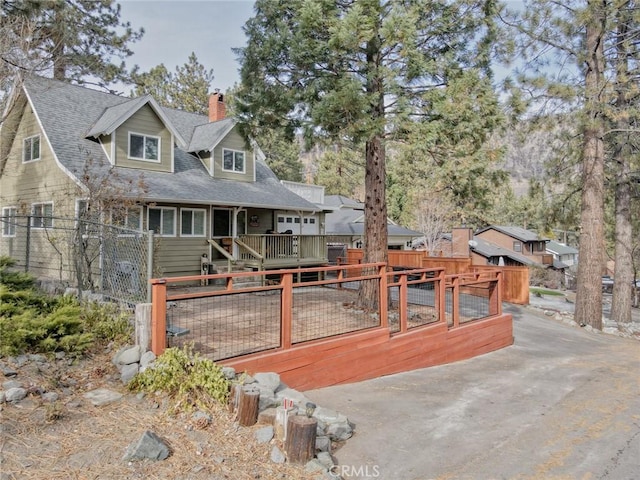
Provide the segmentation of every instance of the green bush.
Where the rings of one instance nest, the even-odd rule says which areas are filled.
[[[22,290],[32,288],[34,285],[35,280],[33,276],[27,273],[8,270],[15,265],[15,260],[6,256],[0,256],[0,285],[6,285],[12,290]]]
[[[171,409],[175,412],[183,409],[188,410],[194,407],[203,408],[208,408],[216,404],[225,403],[228,395],[230,384],[224,375],[220,366],[209,360],[193,353],[191,347],[187,346],[182,349],[174,348],[168,348],[156,361],[153,367],[137,374],[128,385],[131,390],[152,393],[159,391],[165,392],[173,399],[174,403]]]
[[[27,352],[48,353],[63,351],[76,356],[84,354],[97,342],[111,342],[122,344],[129,342],[134,329],[128,319],[128,315],[113,304],[79,303],[76,298],[69,296],[51,297],[33,289],[33,282],[0,283],[0,356],[13,355]],[[6,257],[0,257],[0,271],[12,265],[11,260]]]

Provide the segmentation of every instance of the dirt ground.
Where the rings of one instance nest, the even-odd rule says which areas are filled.
[[[15,369],[19,374],[13,378],[28,388],[31,394],[16,404],[0,403],[0,479],[208,479],[311,479],[313,475],[304,472],[303,468],[288,464],[275,464],[269,459],[274,443],[258,445],[254,439],[254,431],[262,426],[240,427],[224,407],[210,413],[214,420],[205,428],[188,415],[171,416],[167,414],[168,399],[161,396],[138,397],[123,386],[109,353],[103,352],[69,366],[67,359],[39,363],[31,362],[18,368],[2,358],[3,363]],[[122,459],[127,447],[138,440],[146,430],[151,430],[168,443],[172,454],[165,460],[128,462]],[[106,388],[125,394],[120,401],[100,407],[94,406],[82,395],[97,388]],[[57,392],[60,399],[53,403],[42,402],[41,391]],[[10,379],[2,376],[2,383]]]

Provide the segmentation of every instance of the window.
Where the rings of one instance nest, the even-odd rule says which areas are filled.
[[[513,244],[513,250],[516,252],[521,252],[522,250],[522,243],[518,241],[514,241]]]
[[[223,149],[223,171],[231,171],[237,173],[245,173],[245,163],[244,159],[245,155],[243,151],[237,151],[233,150]]]
[[[25,139],[23,146],[23,161],[24,163],[41,159],[40,158],[40,136],[36,135]]]
[[[129,158],[147,161],[160,162],[160,137],[129,133]]]
[[[176,219],[176,209],[169,207],[149,207],[148,212],[148,229],[153,230],[155,234],[162,236],[175,236],[176,228],[175,229]]]
[[[31,226],[34,228],[51,228],[53,225],[53,203],[38,203],[32,205],[32,211]]]
[[[181,209],[181,236],[205,236],[206,229],[205,226],[205,219],[206,211],[202,209]]]
[[[2,210],[2,235],[5,237],[16,237],[16,219],[17,211],[16,207],[4,207]]]
[[[142,227],[142,207],[136,207],[127,207],[112,209],[111,214],[111,223],[118,226],[137,231],[141,231]]]

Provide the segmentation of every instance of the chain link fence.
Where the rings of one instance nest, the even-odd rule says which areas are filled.
[[[30,216],[0,216],[0,255],[12,257],[16,262],[15,268],[32,274],[53,292],[76,287],[80,295],[86,292],[98,293],[117,301],[129,303],[149,302],[150,296],[148,281],[153,271],[153,234],[78,218]]]

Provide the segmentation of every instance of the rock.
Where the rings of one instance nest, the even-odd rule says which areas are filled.
[[[333,410],[321,407],[317,407],[314,412],[313,417],[328,424],[339,423],[344,423],[349,421],[346,416],[337,412]]]
[[[127,461],[148,459],[155,460],[165,460],[169,455],[169,449],[162,439],[153,432],[146,430],[139,440],[128,447],[123,459],[123,460]]]
[[[29,360],[33,362],[40,363],[45,363],[47,362],[47,358],[43,355],[39,354],[30,354],[29,356]]]
[[[4,391],[0,391],[0,404],[3,404],[6,400],[6,393]]]
[[[123,396],[121,393],[115,392],[107,389],[101,388],[88,392],[84,394],[84,398],[88,399],[95,406],[101,406],[121,400]]]
[[[147,351],[140,356],[140,362],[139,360],[140,366],[141,368],[145,368],[147,367],[156,360],[156,355],[151,351]]]
[[[10,380],[2,383],[2,387],[4,390],[8,390],[12,388],[22,388],[22,383],[16,380]]]
[[[273,439],[274,435],[274,427],[269,425],[261,428],[255,431],[255,437],[258,444],[267,443]]]
[[[117,366],[118,365],[128,365],[140,362],[141,356],[141,347],[137,345],[132,347],[125,347],[117,352],[113,359],[113,363]]]
[[[270,390],[273,395],[280,385],[280,376],[276,373],[271,372],[269,373],[258,373],[254,375],[255,381],[260,385],[265,387]]]
[[[334,466],[334,463],[330,453],[326,452],[321,452],[317,454],[317,459],[327,470],[332,469],[330,468]]]
[[[46,392],[41,395],[41,399],[45,402],[49,403],[53,403],[57,401],[59,399],[59,395],[55,392]]]
[[[280,390],[276,393],[276,397],[281,403],[285,398],[293,401],[295,406],[297,406],[301,411],[305,411],[305,404],[310,401],[304,394],[294,389],[288,388]]]
[[[353,434],[353,430],[350,424],[346,420],[345,422],[331,423],[328,426],[326,430],[326,435],[330,437],[333,441],[343,441],[349,439]]]
[[[120,378],[123,384],[127,384],[139,371],[139,365],[140,364],[136,363],[129,364],[123,365],[120,371]]]
[[[55,359],[58,360],[62,360],[65,358],[66,354],[64,351],[57,351],[59,352],[55,352]]]
[[[260,391],[259,403],[258,410],[261,411],[275,407],[278,405],[278,401],[276,397],[271,392],[271,395],[262,391]]]
[[[5,402],[17,402],[23,399],[27,396],[27,390],[23,388],[19,387],[15,387],[8,389],[5,393]]]
[[[325,452],[331,452],[331,439],[327,436],[322,435],[316,437],[315,446],[316,451]]]
[[[236,372],[234,368],[226,366],[221,368],[222,373],[227,380],[233,380],[236,376]]]
[[[77,297],[78,295],[78,290],[77,288],[73,288],[67,287],[64,292],[64,296],[72,296]]]
[[[277,464],[281,464],[285,463],[286,458],[285,457],[281,450],[276,446],[274,446],[271,451],[270,456],[270,458],[272,462]]]
[[[256,383],[256,381],[252,376],[247,374],[244,374],[241,376],[242,384],[247,385],[247,384]]]
[[[4,376],[8,378],[17,376],[17,371],[7,366],[3,366],[2,368],[2,372]]]
[[[327,470],[322,463],[317,460],[319,459],[314,458],[307,462],[304,468],[305,473],[310,473],[323,472]]]
[[[276,408],[270,407],[259,412],[258,417],[257,423],[262,424],[273,425],[275,420],[276,414]]]

